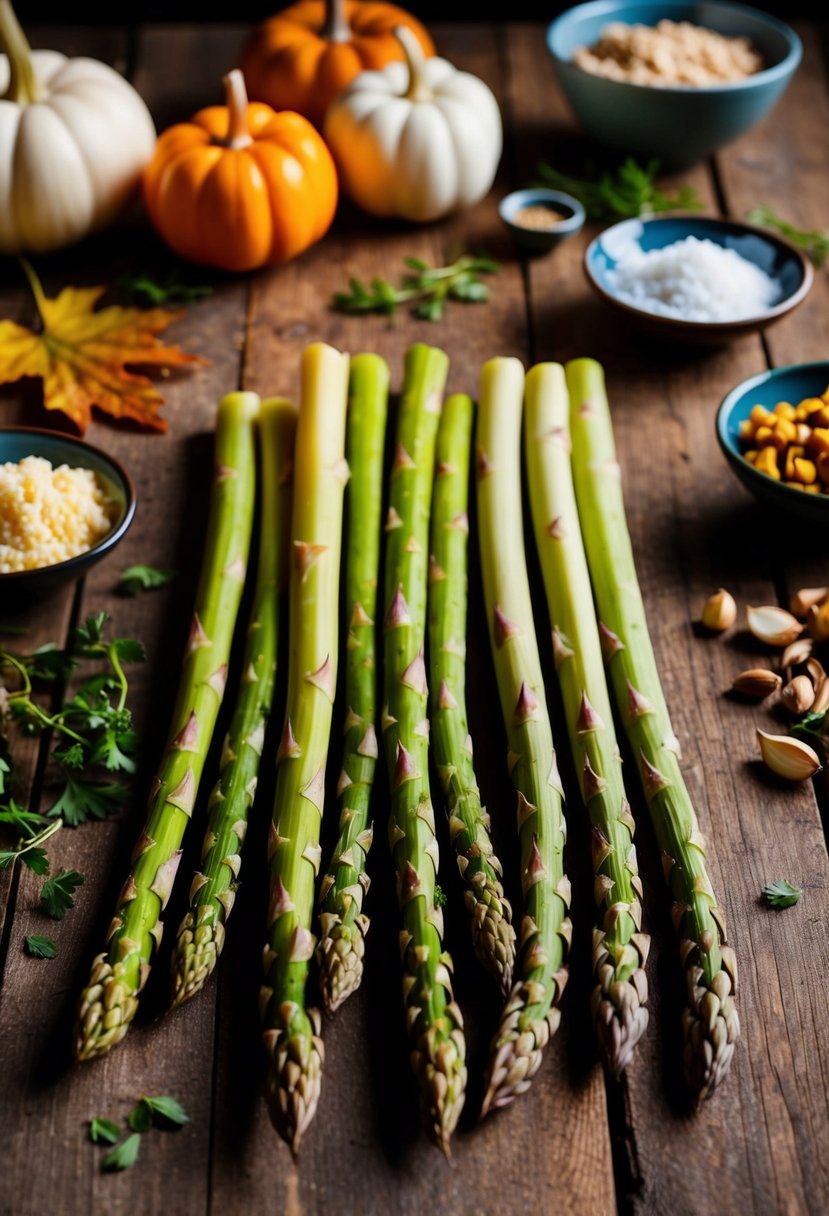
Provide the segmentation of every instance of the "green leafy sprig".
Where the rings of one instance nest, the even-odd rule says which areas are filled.
[[[33,958],[44,959],[52,959],[56,957],[58,952],[57,947],[52,938],[46,935],[28,935],[25,939],[25,948],[28,955]]]
[[[656,177],[660,167],[659,160],[651,160],[643,168],[630,156],[618,168],[599,171],[589,166],[584,177],[578,177],[562,172],[543,162],[538,165],[537,173],[541,184],[570,194],[581,202],[588,218],[595,220],[610,220],[639,217],[677,210],[699,210],[704,206],[693,187],[684,184],[673,194],[668,194],[656,185]]]
[[[189,1122],[189,1118],[180,1103],[173,1097],[141,1095],[127,1119],[128,1135],[118,1144],[121,1130],[117,1124],[105,1118],[93,1118],[89,1125],[89,1136],[92,1143],[114,1145],[101,1164],[103,1172],[116,1172],[130,1168],[137,1160],[143,1135],[155,1127],[166,1131],[183,1126]]]
[[[829,256],[829,230],[813,229],[802,230],[775,214],[771,208],[765,205],[759,205],[746,214],[746,222],[777,231],[797,247],[804,251],[816,267],[821,268]]]
[[[186,304],[211,295],[214,288],[208,285],[188,284],[182,280],[178,271],[174,270],[161,282],[144,273],[128,273],[119,278],[116,285],[123,292],[139,298],[140,302],[156,306],[175,304]]]
[[[146,565],[137,564],[124,569],[119,578],[119,589],[127,596],[135,596],[143,592],[157,589],[166,585],[176,577],[176,572],[171,570],[162,570]]]
[[[801,889],[793,885],[783,878],[765,885],[763,892],[764,898],[769,907],[780,910],[793,906],[798,903],[802,893]]]
[[[448,266],[432,267],[417,257],[408,257],[403,260],[410,272],[403,277],[399,288],[383,278],[374,278],[367,287],[360,279],[350,278],[350,292],[336,292],[332,297],[332,306],[335,310],[353,315],[379,313],[394,317],[400,304],[413,304],[412,312],[415,317],[433,322],[439,321],[443,316],[447,300],[475,303],[486,302],[490,297],[490,288],[481,278],[481,274],[496,274],[500,268],[499,263],[484,253],[477,256],[463,254]]]

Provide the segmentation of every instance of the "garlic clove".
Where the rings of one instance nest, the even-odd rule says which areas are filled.
[[[795,592],[790,601],[790,610],[793,615],[800,618],[807,617],[812,607],[821,605],[825,600],[829,599],[829,587],[820,587],[818,588],[805,588]]]
[[[806,672],[816,690],[826,677],[826,673],[824,667],[816,657],[811,657],[805,661]]]
[[[814,605],[809,609],[808,628],[812,639],[818,642],[823,642],[829,639],[829,601],[820,605]]]
[[[805,628],[793,615],[784,609],[774,606],[748,607],[746,608],[747,624],[750,631],[757,639],[771,646],[785,647],[798,638]]]
[[[782,655],[781,660],[782,667],[792,667],[806,662],[809,658],[813,649],[813,642],[811,638],[805,637],[801,637],[787,646]]]
[[[722,632],[730,628],[735,623],[737,615],[737,606],[733,597],[727,590],[720,588],[717,592],[708,598],[702,608],[701,617],[702,624],[711,631]]]
[[[820,713],[825,713],[829,708],[829,679],[825,678],[816,686],[815,698],[810,711],[815,714]]]
[[[777,691],[782,683],[781,675],[771,670],[763,668],[756,668],[747,670],[739,674],[732,683],[732,691],[740,695],[762,699]]]
[[[763,761],[769,769],[784,779],[796,782],[806,780],[820,771],[822,767],[817,753],[807,744],[790,736],[773,735],[758,729],[757,736]]]
[[[797,675],[782,690],[781,699],[790,713],[798,716],[807,712],[813,705],[815,698],[815,688],[810,679],[807,675]]]

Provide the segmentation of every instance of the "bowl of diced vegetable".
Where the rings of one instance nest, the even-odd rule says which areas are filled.
[[[690,3],[679,0],[593,0],[567,10],[550,25],[547,40],[558,78],[576,116],[593,136],[615,150],[643,157],[658,157],[664,167],[684,168],[701,160],[748,131],[766,116],[786,89],[800,61],[803,49],[796,33],[775,17],[743,5],[712,0]]]
[[[715,346],[763,329],[791,312],[805,297],[813,282],[813,268],[804,253],[773,232],[740,222],[693,214],[657,216],[623,221],[605,230],[587,247],[584,264],[589,283],[601,298],[643,332],[666,341]]]
[[[829,528],[829,360],[783,367],[758,374],[738,384],[725,398],[719,408],[716,421],[717,438],[731,468],[746,488],[759,500],[774,509],[787,511],[815,525]]]
[[[117,545],[132,523],[136,505],[134,488],[126,470],[114,457],[78,438],[37,428],[0,427],[0,603],[14,606],[32,601],[83,575]]]

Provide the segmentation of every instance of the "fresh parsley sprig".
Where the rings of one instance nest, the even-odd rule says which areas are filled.
[[[538,165],[537,173],[541,184],[570,194],[582,203],[588,218],[596,220],[609,220],[647,216],[663,212],[679,210],[699,210],[704,206],[693,187],[684,184],[673,194],[668,194],[655,184],[660,165],[658,160],[651,160],[643,168],[630,156],[618,168],[599,171],[589,165],[583,178],[562,172],[543,162]]]
[[[746,216],[746,222],[777,231],[793,244],[804,251],[816,267],[821,268],[829,256],[829,230],[813,229],[802,230],[780,217],[767,205],[761,204],[751,210]]]
[[[765,885],[763,892],[764,898],[769,907],[780,910],[793,906],[797,904],[803,891],[783,878]]]
[[[175,270],[160,281],[145,273],[131,273],[122,275],[118,280],[116,286],[122,291],[133,296],[139,297],[142,303],[158,306],[173,304],[186,304],[211,295],[214,288],[205,284],[189,284],[182,280],[179,271]]]
[[[332,298],[332,306],[335,310],[353,315],[379,313],[394,317],[401,304],[413,304],[412,313],[418,318],[434,322],[442,319],[447,300],[475,303],[486,302],[490,297],[490,288],[479,276],[494,274],[500,270],[499,263],[486,254],[472,255],[462,254],[448,266],[432,267],[417,257],[406,257],[403,262],[411,272],[403,276],[399,288],[383,278],[374,278],[368,286],[355,277],[349,280],[349,292],[335,292]]]

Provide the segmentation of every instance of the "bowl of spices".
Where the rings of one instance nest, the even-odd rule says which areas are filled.
[[[804,299],[813,282],[813,269],[805,255],[777,234],[744,223],[693,214],[625,220],[605,230],[585,251],[584,267],[589,282],[598,295],[645,334],[672,342],[720,346],[734,339],[761,330],[791,312]]]
[[[548,252],[563,241],[579,232],[585,221],[585,212],[581,203],[569,194],[551,189],[540,187],[515,191],[504,197],[499,204],[499,214],[515,240],[522,248],[530,252],[541,253]]]
[[[0,603],[16,605],[30,602],[79,577],[114,548],[129,528],[135,513],[135,494],[129,474],[115,458],[82,440],[49,430],[9,427],[0,429]]]

